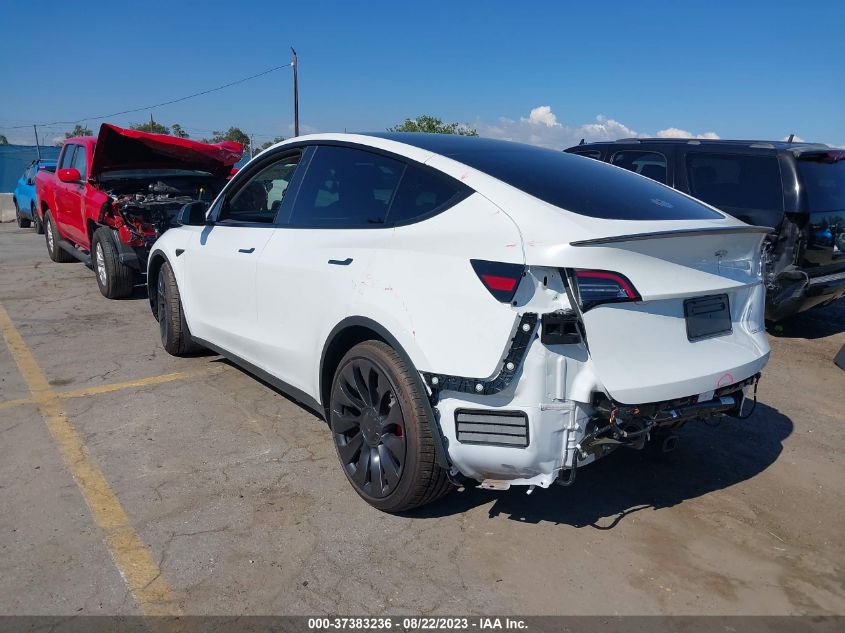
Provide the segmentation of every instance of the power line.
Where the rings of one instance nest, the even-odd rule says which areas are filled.
[[[18,126],[6,126],[1,129],[20,129],[32,127],[32,125],[44,126],[42,127],[57,125],[73,125],[87,121],[98,120],[153,109],[160,107],[177,103],[224,89],[268,74],[274,72],[283,68],[290,67],[293,63],[287,63],[244,78],[239,79],[220,86],[168,101],[148,106],[140,107],[104,115],[81,118],[76,120],[64,121],[56,121],[48,123],[44,123],[30,124]]]

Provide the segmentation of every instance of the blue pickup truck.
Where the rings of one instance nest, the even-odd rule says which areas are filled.
[[[38,205],[36,197],[35,180],[37,173],[42,170],[55,172],[57,161],[49,159],[37,159],[30,164],[18,180],[13,196],[18,226],[22,228],[28,228],[33,222],[37,233],[42,235],[43,227],[36,210]]]

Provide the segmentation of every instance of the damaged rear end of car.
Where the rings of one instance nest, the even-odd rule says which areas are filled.
[[[660,440],[666,450],[674,448],[674,431],[686,424],[746,416],[770,350],[764,326],[765,294],[761,269],[761,245],[770,228],[747,225],[681,193],[637,175],[587,159],[541,155],[535,165],[527,151],[516,176],[473,156],[471,165],[517,189],[489,186],[469,176],[466,180],[496,202],[520,229],[525,263],[471,262],[481,285],[499,301],[500,309],[512,312],[514,323],[495,373],[483,379],[422,372],[439,414],[454,473],[496,490],[518,485],[547,487],[553,483],[572,484],[578,468],[623,447],[642,450],[648,440]]]

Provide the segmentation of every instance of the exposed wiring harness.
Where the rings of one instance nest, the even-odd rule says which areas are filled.
[[[759,381],[759,373],[754,382],[753,391],[753,404],[747,415],[738,415],[737,414],[736,419],[743,420],[750,418],[753,414],[756,408],[757,400],[757,392]],[[741,414],[741,406],[740,408],[740,414]]]

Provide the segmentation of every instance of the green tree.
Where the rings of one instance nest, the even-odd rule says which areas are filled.
[[[73,130],[65,133],[65,139],[76,137],[89,136],[93,136],[93,131],[85,125],[76,124]]]
[[[209,139],[203,139],[204,142],[211,143],[218,143],[224,141],[234,141],[242,144],[244,148],[245,152],[249,152],[250,140],[247,134],[237,127],[231,127],[226,131],[214,131],[212,137]]]
[[[419,132],[449,134],[455,134],[469,136],[478,136],[478,132],[474,129],[463,124],[457,123],[445,123],[439,118],[428,115],[422,115],[412,119],[408,118],[401,124],[390,128],[386,131],[395,132]]]
[[[174,123],[171,127],[171,134],[179,138],[190,138],[189,134],[177,123]]]
[[[8,140],[6,136],[2,134],[0,134],[0,145],[7,145],[9,144]]]
[[[131,125],[129,129],[145,132],[159,134],[170,134],[170,128],[153,120],[151,117],[149,122],[139,124]]]
[[[285,137],[281,136],[277,136],[272,141],[268,141],[262,144],[257,150],[262,151],[276,144],[285,140]]]

